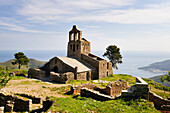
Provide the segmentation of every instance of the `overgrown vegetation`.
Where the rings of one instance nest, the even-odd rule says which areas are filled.
[[[58,112],[65,113],[70,112],[75,113],[79,112],[84,113],[92,112],[99,113],[97,112],[104,113],[120,113],[124,112],[129,113],[141,113],[139,112],[147,113],[151,112],[154,113],[158,113],[158,112],[151,104],[151,103],[146,101],[142,99],[136,100],[126,101],[119,99],[118,100],[104,101],[103,102],[94,100],[90,98],[80,97],[81,96],[76,97],[75,96],[71,97],[65,98],[60,98],[50,97],[50,99],[55,100],[55,101],[53,105],[50,109],[51,112],[57,111]]]
[[[149,79],[143,78],[149,85],[149,87],[150,91],[151,91],[164,98],[166,98],[170,97],[170,87],[165,86],[160,83],[156,82],[154,82],[154,81]],[[167,92],[164,92],[165,91]]]
[[[154,82],[154,81],[149,79],[143,78],[149,85],[150,86],[156,89],[168,91],[170,91],[170,87],[165,86],[160,83],[156,82]]]
[[[7,66],[5,70],[4,69],[0,67],[0,89],[6,86],[6,85],[11,78],[9,76],[9,71]]]

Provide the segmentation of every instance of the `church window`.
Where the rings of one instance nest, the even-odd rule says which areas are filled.
[[[78,49],[78,44],[77,46],[77,51]]]
[[[72,45],[70,45],[70,50],[72,50]]]
[[[73,52],[75,52],[75,43],[73,46]]]

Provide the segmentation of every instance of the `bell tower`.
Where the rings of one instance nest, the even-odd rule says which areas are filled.
[[[82,37],[82,32],[80,29],[79,31],[77,25],[74,25],[72,29],[69,33],[69,40],[68,45],[67,56],[69,57],[73,57],[79,59],[81,59],[81,56],[82,52],[84,54],[89,54],[90,52],[90,42],[89,42],[83,38]]]

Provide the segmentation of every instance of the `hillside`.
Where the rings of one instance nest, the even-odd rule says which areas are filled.
[[[111,112],[119,113],[123,113],[121,112],[128,113],[138,113],[142,112],[147,113],[160,113],[154,107],[152,103],[142,99],[137,100],[125,101],[123,99],[119,99],[107,101],[98,101],[91,98],[87,98],[79,96],[71,95],[67,95],[67,92],[70,91],[70,86],[74,84],[75,85],[80,85],[86,83],[90,83],[97,84],[101,86],[105,86],[109,83],[95,83],[93,80],[89,81],[78,81],[74,80],[67,84],[57,84],[48,82],[44,82],[39,80],[26,78],[22,79],[13,79],[12,77],[12,79],[5,88],[2,89],[6,91],[7,92],[9,92],[13,94],[19,93],[20,94],[22,93],[38,97],[42,97],[44,100],[48,95],[48,99],[53,100],[55,101],[48,111],[51,112],[56,112],[67,113],[71,112],[80,113],[78,112],[85,113],[99,113],[97,112],[104,113],[113,113]],[[170,93],[170,89],[167,87],[164,88],[164,86],[151,80],[147,79],[145,79],[149,84],[150,91],[152,88],[152,91],[161,96],[165,96],[165,98],[169,97]],[[99,80],[108,81],[114,81],[118,79],[120,79],[128,81],[130,86],[135,84],[135,77],[131,76],[132,75],[119,74],[115,74]],[[163,88],[167,90],[164,94]]]
[[[164,75],[161,75],[157,76],[149,78],[150,79],[156,82],[161,83],[160,78],[161,76],[165,76]],[[167,82],[167,81],[162,84],[168,87],[170,87],[170,82]]]
[[[154,73],[159,72],[165,72],[170,71],[170,60],[164,60],[166,61],[158,62],[154,63],[149,65],[149,66],[137,68],[139,69],[146,70],[144,71],[156,72]]]
[[[42,66],[47,62],[39,61],[31,58],[29,59],[30,61],[28,67],[26,66],[22,66],[21,69],[26,70],[30,68],[37,67],[37,68]],[[4,62],[1,62],[0,65],[2,68],[5,68],[7,65],[9,69],[18,69],[18,65],[13,65],[10,63],[14,61],[14,59],[12,59]]]

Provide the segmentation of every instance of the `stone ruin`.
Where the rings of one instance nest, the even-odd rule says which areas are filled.
[[[136,84],[134,85],[129,88],[127,82],[123,80],[117,80],[113,82],[111,82],[104,88],[99,87],[94,84],[86,84],[78,86],[72,86],[71,88],[71,92],[76,95],[82,95],[80,96],[90,97],[101,101],[114,99],[118,97],[124,98],[127,99],[132,99],[143,98],[148,100],[149,98],[149,90],[148,85],[142,78],[138,77],[136,77]],[[126,90],[127,89],[129,90]]]
[[[98,100],[105,101],[103,100],[108,100],[115,99],[115,98],[120,96],[123,89],[127,89],[128,87],[127,82],[123,80],[117,80],[113,82],[110,82],[106,87],[106,88],[99,87],[94,84],[86,84],[78,86],[72,86],[71,88],[71,92],[76,95],[79,95],[87,97],[91,97]]]
[[[29,112],[33,110],[34,111],[38,111],[32,108],[33,103],[34,104],[38,104],[41,105],[41,104],[44,106],[39,106],[41,107],[37,110],[43,112],[43,111],[47,111],[52,104],[54,102],[50,100],[42,100],[42,98],[37,97],[28,95],[26,94],[14,94],[16,95],[9,94],[5,92],[0,92],[0,113],[9,112],[14,112],[12,111],[19,112],[27,112],[25,111]]]
[[[127,90],[122,90],[121,97],[122,95],[122,97],[127,99],[128,98],[142,98],[148,100],[149,94],[148,82],[147,84],[142,78],[138,77],[136,77],[136,84],[132,86]]]

